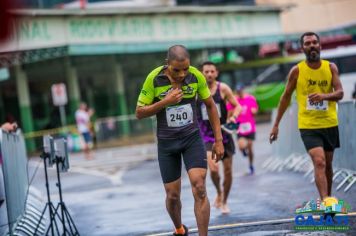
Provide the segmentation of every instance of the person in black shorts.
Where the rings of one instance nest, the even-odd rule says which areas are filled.
[[[222,164],[223,162],[223,173],[224,179],[222,189],[220,185],[219,163],[216,163],[212,158],[212,146],[215,140],[213,131],[208,118],[204,102],[198,101],[198,119],[200,128],[204,141],[207,152],[208,164],[212,181],[216,189],[217,193],[213,206],[220,209],[223,214],[228,214],[230,210],[227,204],[228,197],[232,183],[232,158],[235,151],[235,145],[231,135],[222,130],[225,152]],[[209,89],[216,104],[220,119],[221,125],[232,122],[235,123],[236,118],[239,114],[241,110],[239,103],[235,99],[231,89],[227,84],[217,81],[219,73],[215,64],[208,61],[202,64],[201,70],[207,81]],[[226,104],[227,101],[231,103],[234,108],[232,115],[228,120]]]
[[[174,235],[188,235],[188,228],[182,224],[180,195],[181,189],[181,163],[183,159],[190,181],[194,198],[194,208],[199,235],[207,235],[210,215],[210,206],[206,190],[206,178],[207,166],[206,153],[203,141],[200,135],[196,111],[197,94],[207,107],[208,116],[212,126],[215,139],[212,149],[213,157],[214,161],[218,161],[224,156],[223,138],[221,132],[219,119],[216,107],[207,85],[206,80],[199,70],[190,65],[190,57],[186,48],[181,45],[176,45],[169,48],[167,55],[167,65],[156,68],[147,76],[139,96],[136,109],[136,115],[139,120],[156,114],[157,120],[158,156],[160,170],[166,193],[166,207],[175,227]]]
[[[287,85],[280,101],[275,121],[270,134],[270,141],[271,143],[278,138],[278,128],[280,121],[290,102],[293,91],[296,90],[296,95],[298,107],[298,126],[302,140],[307,151],[313,161],[315,181],[321,200],[331,196],[333,172],[332,163],[334,150],[340,146],[339,139],[337,109],[337,102],[343,98],[343,89],[339,78],[337,66],[333,63],[320,59],[320,53],[321,47],[319,37],[315,32],[307,32],[302,35],[300,40],[302,49],[307,59],[302,61],[295,66],[289,72]]]

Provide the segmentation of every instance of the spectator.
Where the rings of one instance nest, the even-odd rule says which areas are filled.
[[[92,133],[91,129],[90,118],[93,114],[95,112],[91,109],[88,109],[88,107],[86,103],[82,102],[79,107],[75,114],[75,118],[76,120],[78,132],[81,134],[84,140],[84,150],[85,158],[88,160],[93,159],[90,149],[91,149],[92,141]]]

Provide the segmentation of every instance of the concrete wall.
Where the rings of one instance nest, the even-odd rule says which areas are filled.
[[[286,6],[292,4],[296,6],[286,9],[281,14],[281,23],[283,32],[288,33],[297,33],[307,31],[318,31],[332,28],[352,23],[356,23],[356,0],[256,0],[256,5],[262,5],[267,4],[281,6]]]

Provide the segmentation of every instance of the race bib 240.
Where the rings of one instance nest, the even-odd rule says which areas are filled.
[[[166,108],[166,116],[168,127],[181,127],[193,123],[193,111],[191,105],[192,104],[186,104],[184,105],[183,105],[171,107]]]

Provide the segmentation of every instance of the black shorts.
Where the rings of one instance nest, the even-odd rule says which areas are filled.
[[[249,140],[255,140],[255,132],[252,133],[244,135],[240,134],[237,134],[238,139],[239,138],[242,138],[243,137]]]
[[[158,139],[158,158],[161,176],[164,183],[169,183],[175,181],[181,177],[182,156],[187,171],[193,168],[203,168],[207,169],[207,160],[205,147],[202,139],[200,135],[200,131],[198,130],[182,138],[176,139]]]
[[[302,138],[305,147],[307,151],[308,151],[313,148],[318,147],[322,147],[326,151],[334,151],[334,149],[340,147],[339,135],[338,126],[334,126],[336,127],[327,128],[315,129],[300,129],[301,138]]]
[[[232,157],[235,153],[235,145],[233,140],[231,136],[232,135],[228,135],[227,141],[228,142],[224,143],[224,151],[225,149],[224,155],[222,159],[226,158],[227,157]],[[207,151],[212,151],[212,147],[213,143],[209,142],[208,141],[205,145]]]

